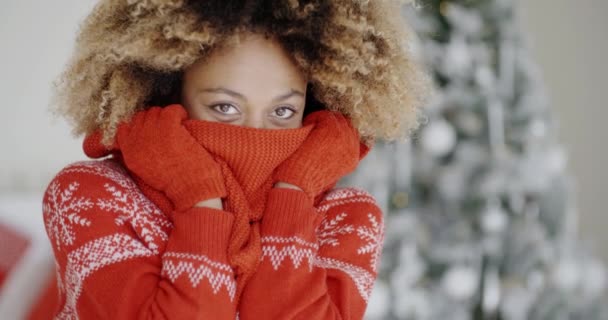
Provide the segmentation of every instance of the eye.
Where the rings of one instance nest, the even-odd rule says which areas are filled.
[[[275,112],[274,112],[277,117],[281,119],[289,119],[295,115],[296,111],[291,108],[287,107],[282,107],[275,109]]]
[[[225,115],[230,115],[239,114],[238,110],[234,105],[226,103],[218,103],[220,104],[211,105],[211,108],[217,112],[218,112]]]

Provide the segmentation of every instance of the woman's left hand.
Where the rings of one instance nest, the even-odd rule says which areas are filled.
[[[303,125],[314,125],[314,127],[302,146],[276,169],[273,176],[275,182],[282,182],[281,186],[293,188],[295,186],[307,193],[313,199],[318,194],[336,183],[340,178],[354,171],[359,162],[362,149],[367,147],[360,142],[360,137],[348,118],[340,113],[326,110],[311,113],[305,118]]]
[[[276,188],[284,188],[298,190],[302,191],[303,190],[299,187],[295,185],[284,182],[276,182],[274,186]]]

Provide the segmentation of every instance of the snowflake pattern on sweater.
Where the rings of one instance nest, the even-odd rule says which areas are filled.
[[[50,239],[54,243],[56,250],[60,250],[65,246],[73,245],[75,241],[75,226],[88,227],[91,225],[91,221],[83,216],[82,212],[91,208],[95,205],[91,199],[83,197],[75,197],[73,193],[79,189],[79,182],[72,182],[65,186],[61,186],[59,182],[54,181],[48,186],[46,200],[43,204],[43,213],[46,218],[45,221]]]
[[[145,197],[123,167],[114,161],[107,159],[100,161],[83,161],[72,164],[61,170],[49,184],[43,197],[43,214],[46,230],[55,252],[57,277],[61,305],[55,319],[78,319],[95,315],[101,319],[114,313],[96,314],[88,308],[92,305],[104,304],[113,309],[112,301],[84,301],[96,298],[95,290],[107,290],[101,279],[121,278],[120,272],[135,273],[128,281],[141,281],[141,284],[125,284],[125,287],[160,288],[166,297],[144,293],[136,294],[116,288],[116,296],[134,301],[116,301],[116,307],[139,315],[141,310],[131,310],[148,306],[150,315],[156,311],[160,314],[179,309],[182,316],[209,315],[219,319],[251,319],[252,314],[234,309],[231,316],[208,313],[211,309],[193,305],[201,295],[216,300],[208,305],[221,309],[223,304],[229,309],[236,290],[234,275],[226,256],[215,251],[195,250],[173,238],[172,229],[177,228],[159,208]],[[383,217],[373,198],[365,191],[353,188],[339,188],[329,193],[314,211],[323,218],[311,228],[316,236],[311,238],[277,232],[262,235],[262,262],[267,261],[272,271],[278,274],[304,268],[309,274],[318,268],[334,270],[352,282],[356,294],[361,299],[356,309],[364,310],[376,277],[384,236]],[[226,220],[218,211],[203,219]],[[224,232],[229,234],[231,223],[225,222]],[[113,294],[103,294],[101,299],[111,299]]]
[[[362,223],[355,227],[354,225],[346,222],[349,214],[345,212],[339,212],[334,215],[330,215],[325,218],[318,229],[317,233],[320,245],[325,246],[329,245],[334,247],[340,244],[338,239],[348,234],[355,234],[361,239],[361,246],[357,249],[357,253],[362,255],[369,254],[370,258],[370,266],[375,273],[378,270],[382,248],[384,242],[385,232],[382,216],[377,216],[372,213],[366,213],[367,221],[356,220]],[[325,200],[327,203],[320,206],[319,212],[328,212],[331,208],[341,205],[356,203],[368,203],[376,205],[375,199],[368,193],[362,190],[354,188],[347,188],[334,190],[327,195]]]
[[[143,246],[141,242],[124,234],[117,233],[112,235],[100,238],[85,244],[81,247],[73,251],[68,254],[68,261],[64,272],[57,270],[65,276],[58,278],[59,286],[62,290],[61,294],[65,294],[65,303],[56,318],[59,319],[78,319],[78,314],[76,310],[77,301],[82,292],[83,283],[87,277],[105,266],[136,257],[141,256],[149,256],[155,254],[147,248]]]

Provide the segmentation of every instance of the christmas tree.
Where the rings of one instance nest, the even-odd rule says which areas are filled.
[[[513,0],[471,0],[451,1],[425,0],[404,6],[404,12],[418,34],[417,51],[434,79],[435,92],[423,111],[426,121],[406,142],[378,143],[354,174],[340,184],[360,186],[373,194],[385,211],[386,233],[380,271],[365,319],[502,319],[507,320],[608,319],[604,269],[601,262],[580,246],[577,231],[577,213],[573,198],[572,179],[567,172],[565,153],[557,138],[557,123],[543,88],[538,69],[526,49],[523,33],[519,30]]]

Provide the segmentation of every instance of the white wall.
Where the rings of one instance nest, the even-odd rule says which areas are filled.
[[[47,111],[51,88],[50,83],[62,69],[72,48],[77,25],[94,4],[93,0],[56,0],[52,1],[16,0],[3,1],[0,11],[0,91],[3,105],[0,110],[0,194],[18,191],[41,191],[59,169],[69,162],[84,158],[80,146],[80,141],[71,138],[68,126],[63,120],[51,122],[51,116]]]
[[[568,150],[570,161],[569,167],[578,180],[577,190],[581,238],[593,240],[593,246],[608,263],[608,213],[606,208],[608,197],[608,140],[608,105],[606,98],[608,91],[608,64],[606,60],[608,56],[608,1],[602,0],[521,0],[519,3],[523,26],[529,33],[530,47],[543,72],[545,81],[554,108],[560,121],[560,138]]]

